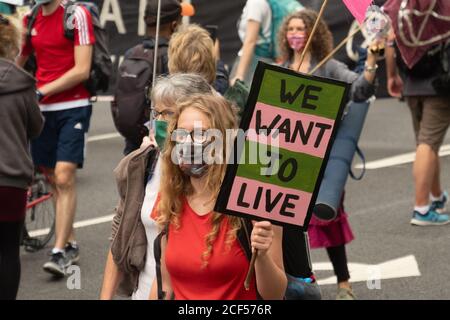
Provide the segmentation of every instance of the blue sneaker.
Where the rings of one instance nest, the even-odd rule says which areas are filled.
[[[443,200],[433,201],[432,202],[430,208],[435,211],[439,213],[443,213],[445,210],[446,203],[448,199],[448,195],[447,191],[444,191],[443,194]]]
[[[314,276],[307,278],[302,278],[294,277],[286,273],[288,280],[288,284],[287,289],[285,295],[285,300],[321,300],[322,296],[321,295],[321,291],[319,286],[315,280]]]
[[[450,223],[450,217],[446,214],[440,214],[430,208],[430,210],[426,213],[428,214],[423,215],[416,211],[414,211],[413,216],[411,220],[411,224],[413,225],[420,226],[441,225],[447,224]]]

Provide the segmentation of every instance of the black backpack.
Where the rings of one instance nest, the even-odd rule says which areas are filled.
[[[441,70],[440,55],[441,50],[442,46],[440,44],[434,46],[427,51],[415,65],[411,68],[409,68],[401,57],[401,53],[397,46],[395,47],[396,51],[396,59],[400,70],[403,74],[412,76],[418,78],[427,78],[439,74]]]
[[[121,135],[137,144],[141,143],[143,137],[148,134],[148,130],[145,124],[150,118],[150,101],[148,97],[148,92],[152,85],[154,55],[155,43],[153,39],[148,39],[142,44],[136,46],[129,50],[119,68],[118,77],[114,100],[111,106],[114,123],[117,129]],[[158,48],[158,54],[157,75],[168,74],[167,59],[167,54],[168,44],[165,39],[161,39]]]
[[[68,39],[72,41],[74,40],[74,29],[69,27],[69,22],[76,6],[82,6],[87,9],[90,13],[92,20],[95,38],[96,40],[93,49],[92,61],[90,75],[89,79],[86,81],[85,86],[91,96],[97,96],[97,92],[101,91],[106,92],[108,89],[113,67],[107,43],[107,36],[106,32],[101,25],[99,11],[97,5],[91,2],[75,1],[68,1],[64,9],[64,19],[62,22],[64,26],[64,36]],[[35,5],[32,10],[27,22],[27,40],[30,41],[32,29],[33,27],[41,5]],[[33,69],[29,71],[33,73]]]

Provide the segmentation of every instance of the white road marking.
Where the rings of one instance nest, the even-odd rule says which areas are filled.
[[[92,142],[105,140],[118,138],[122,136],[118,133],[108,133],[110,134],[95,135],[97,136],[88,137],[88,142]]]
[[[365,282],[375,280],[392,279],[410,277],[417,277],[422,275],[419,270],[417,261],[414,255],[407,256],[387,261],[383,263],[375,265],[356,263],[348,263],[352,283],[357,282]],[[329,271],[333,270],[332,264],[328,262],[324,263],[313,263],[313,271]],[[327,285],[336,284],[337,280],[336,275],[328,278],[318,280],[318,285]]]
[[[74,224],[74,228],[81,228],[94,225],[110,222],[113,220],[114,214],[109,215],[96,218],[79,221],[75,223]],[[47,234],[49,231],[48,227],[47,229],[42,229],[36,230],[29,232],[30,236],[33,237],[41,236]]]
[[[390,167],[398,165],[410,163],[414,162],[415,158],[415,152],[410,152],[412,153],[408,153],[391,157],[369,162],[366,163],[366,169],[377,169]],[[450,144],[442,146],[439,153],[439,156],[442,157],[450,155]],[[354,167],[357,169],[362,169],[362,164],[359,164]]]

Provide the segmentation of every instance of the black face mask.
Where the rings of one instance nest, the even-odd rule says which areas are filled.
[[[176,147],[178,165],[184,174],[190,177],[200,178],[205,175],[208,169],[209,165],[205,161],[204,156],[204,152],[206,148],[211,142],[206,142],[202,144],[189,142],[183,143],[177,143],[175,149]]]

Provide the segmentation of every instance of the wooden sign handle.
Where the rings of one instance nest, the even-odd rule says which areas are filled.
[[[255,272],[255,265],[257,254],[258,254],[258,250],[255,250],[252,254],[248,272],[244,283],[245,290],[249,291],[250,289],[250,284]]]

